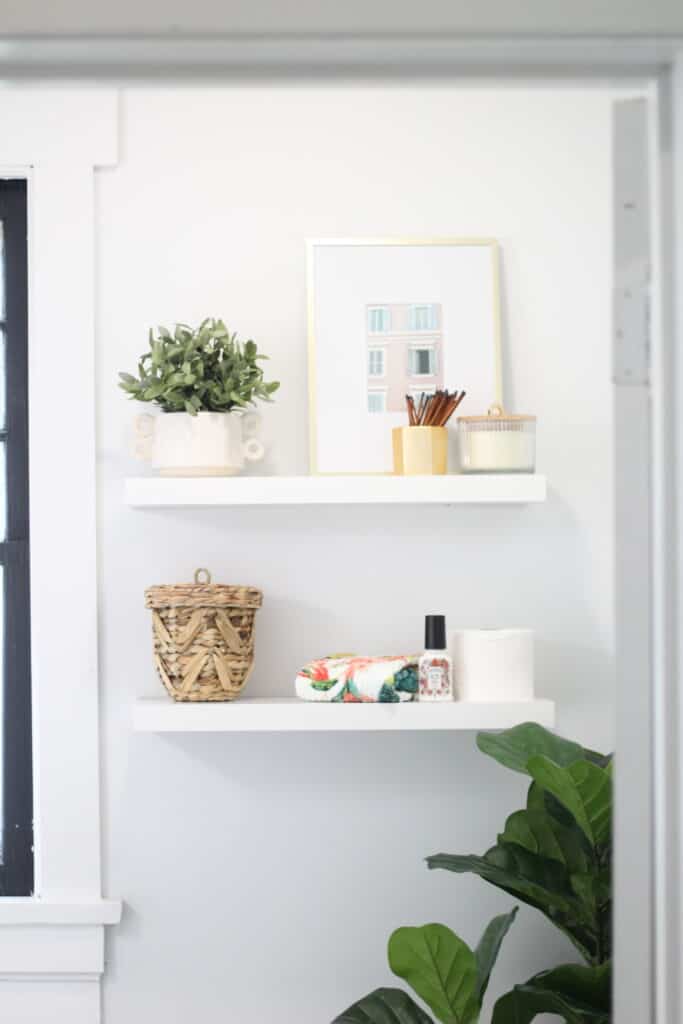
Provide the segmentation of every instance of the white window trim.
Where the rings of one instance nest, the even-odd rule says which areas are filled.
[[[117,163],[118,97],[112,89],[6,85],[0,94],[0,175],[28,179],[29,291],[29,370],[31,593],[35,858],[35,897],[23,899],[0,899],[0,976],[5,980],[48,981],[67,985],[71,1024],[95,1024],[100,1018],[99,982],[104,969],[104,926],[120,921],[121,903],[102,898],[99,755],[96,535],[95,392],[95,236],[94,169]],[[15,1019],[18,998],[32,1019],[60,1019],[53,985],[17,986],[0,986],[0,1018]],[[47,414],[60,394],[70,398],[58,406],[60,438],[55,438],[53,417]],[[55,543],[63,553],[64,572],[55,571]],[[67,482],[70,500],[60,500]],[[68,259],[64,259],[64,238],[68,238]]]

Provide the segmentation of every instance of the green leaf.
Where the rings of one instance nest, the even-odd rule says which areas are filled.
[[[613,753],[603,754],[585,747],[584,754],[584,758],[604,769],[609,769],[612,763],[614,757]]]
[[[477,745],[482,752],[492,757],[504,766],[521,773],[528,773],[528,762],[531,757],[538,755],[544,755],[559,765],[565,766],[585,758],[585,750],[574,742],[563,739],[535,723],[524,723],[507,730],[497,733],[482,732],[477,734]]]
[[[153,341],[151,353],[153,367],[159,367],[162,365],[163,355],[163,349],[161,345],[158,341]]]
[[[574,1006],[558,993],[538,989],[525,985],[519,985],[497,1001],[491,1018],[492,1024],[528,1024],[541,1014],[550,1014],[559,1017],[568,1024],[609,1024],[609,1016],[600,1012],[588,1011],[584,1008]]]
[[[593,963],[600,950],[597,922],[587,912],[580,899],[572,889],[566,869],[559,862],[543,858],[513,844],[493,846],[484,856],[439,854],[426,858],[430,869],[440,868],[458,873],[473,873],[518,899],[539,910],[557,927],[567,935],[586,960]]]
[[[475,956],[477,971],[477,978],[476,997],[480,1007],[487,988],[491,972],[497,959],[503,940],[514,920],[518,911],[517,906],[507,914],[501,915],[492,919],[485,930],[475,950]]]
[[[577,965],[567,965],[536,975],[523,985],[518,986],[498,1000],[493,1011],[492,1024],[529,1024],[538,1014],[545,1013],[556,1014],[568,1024],[609,1024],[611,1013],[611,964],[607,963],[598,967],[589,968]]]
[[[574,833],[576,838],[582,843],[588,855],[592,856],[592,849],[591,845],[583,833],[578,827],[574,818],[566,808],[549,792],[545,790],[534,781],[531,782],[527,798],[527,810],[537,810],[548,814],[558,823]]]
[[[479,1004],[476,997],[477,987],[477,967],[474,955],[469,947],[445,925],[429,924],[421,927],[405,927],[397,929],[390,938],[388,951],[391,970],[408,982],[414,990],[427,1004],[439,1020],[445,1024],[469,1024],[478,1018]]]
[[[431,1018],[413,1001],[409,995],[398,989],[380,988],[361,999],[335,1018],[332,1024],[433,1024]]]
[[[574,964],[566,964],[541,973],[530,980],[535,986],[558,991],[567,999],[608,1013],[611,1008],[611,997],[612,965],[610,960],[601,965],[591,968]]]
[[[549,792],[568,810],[593,847],[609,841],[611,831],[612,783],[609,772],[588,761],[582,760],[563,768],[544,756],[533,756],[528,763],[528,769],[533,778],[541,787]]]
[[[554,860],[565,866],[569,872],[581,873],[588,870],[588,857],[581,835],[578,830],[566,827],[544,809],[519,810],[508,817],[504,830],[498,837],[498,843],[515,844],[533,853],[550,860]],[[542,797],[544,791],[539,790]]]
[[[610,902],[610,888],[600,876],[599,874],[584,872],[570,875],[570,883],[573,890],[592,914],[597,915],[599,908]]]
[[[529,854],[526,859],[527,875],[523,874],[518,857],[509,849],[502,847],[493,847],[485,856],[440,854],[428,857],[427,862],[430,869],[443,869],[459,873],[474,873],[500,888],[517,896],[525,902],[545,912],[550,908],[561,911],[570,911],[570,903],[564,891],[566,877],[560,865]]]

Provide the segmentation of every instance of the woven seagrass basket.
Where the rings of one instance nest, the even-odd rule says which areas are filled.
[[[211,584],[209,570],[200,569],[195,572],[195,583],[149,587],[145,592],[145,607],[152,609],[153,625],[154,659],[161,680],[168,693],[175,701],[230,701],[239,695],[251,673],[254,656],[254,625],[255,615],[262,602],[262,592],[250,587]]]

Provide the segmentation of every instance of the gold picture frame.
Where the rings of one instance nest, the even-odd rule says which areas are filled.
[[[503,406],[501,321],[500,262],[500,245],[497,239],[486,237],[358,237],[332,238],[310,238],[306,240],[307,331],[309,428],[309,471],[311,475],[334,476],[352,476],[361,475],[376,476],[391,475],[391,471],[320,471],[318,467],[318,393],[317,348],[315,322],[315,252],[318,247],[399,246],[424,247],[487,247],[490,251],[493,306],[492,314],[493,352],[493,378],[490,403]]]

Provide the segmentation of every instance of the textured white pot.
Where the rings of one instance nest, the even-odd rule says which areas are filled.
[[[229,413],[199,412],[195,417],[185,413],[162,413],[156,417],[145,413],[137,418],[135,424],[136,434],[135,455],[148,462],[163,476],[226,476],[238,474],[243,468],[246,461],[258,461],[264,456],[264,447],[255,435],[259,429],[261,420],[257,412]]]

